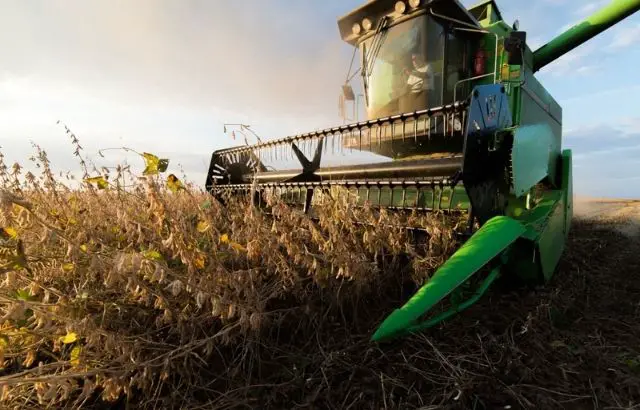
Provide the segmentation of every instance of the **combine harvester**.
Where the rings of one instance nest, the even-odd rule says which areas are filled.
[[[616,0],[533,52],[526,44],[526,33],[518,30],[518,22],[508,26],[493,0],[466,9],[456,0],[372,0],[337,21],[342,39],[360,50],[363,93],[368,120],[310,133],[215,151],[212,157],[205,188],[214,195],[252,192],[254,202],[260,203],[265,190],[276,190],[280,196],[310,213],[314,192],[343,187],[357,194],[361,204],[366,201],[372,206],[412,212],[468,213],[467,239],[405,305],[391,313],[373,334],[372,340],[386,340],[433,326],[476,302],[497,278],[507,274],[527,282],[547,282],[552,276],[564,249],[572,219],[572,152],[562,148],[562,108],[533,75],[537,71],[640,9],[640,0]],[[338,150],[374,154],[387,160],[363,164],[320,167],[322,154]],[[297,159],[299,166],[277,171],[265,164],[267,160]],[[348,81],[343,87],[342,101],[358,101]],[[448,298],[449,309],[433,315],[436,306]],[[471,290],[466,300],[461,296]]]

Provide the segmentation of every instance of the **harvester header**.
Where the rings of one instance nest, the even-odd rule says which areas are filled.
[[[460,247],[411,298],[388,317],[373,334],[373,340],[388,339],[430,327],[470,306],[500,277],[518,278],[529,284],[550,280],[562,255],[572,219],[572,151],[562,147],[562,109],[533,73],[640,9],[640,0],[616,0],[532,53],[517,22],[507,24],[494,0],[487,0],[467,9],[456,0],[372,0],[337,20],[341,38],[359,51],[361,80],[367,115],[366,120],[316,131],[213,152],[205,188],[222,201],[228,194],[250,195],[254,205],[269,211],[264,196],[268,191],[313,217],[314,193],[347,190],[357,199],[357,204],[389,209],[402,214],[433,213],[446,217],[465,215],[468,222],[459,234]],[[358,100],[349,82],[342,84],[342,102]],[[340,155],[331,166],[322,166],[336,154]],[[355,164],[348,159],[357,157],[365,163]]]

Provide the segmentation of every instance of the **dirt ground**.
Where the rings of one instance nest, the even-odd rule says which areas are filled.
[[[367,336],[342,335],[336,328],[328,333],[322,324],[318,329],[316,342],[290,351],[289,357],[305,357],[302,361],[280,365],[296,368],[300,378],[300,385],[281,385],[278,390],[262,389],[265,407],[358,409],[638,409],[640,403],[640,201],[607,200],[577,197],[573,226],[564,256],[552,281],[535,289],[503,289],[495,286],[478,304],[441,326],[403,340],[374,346],[368,343]],[[234,406],[222,399],[216,404]]]
[[[577,197],[574,204],[574,215],[580,219],[601,220],[608,221],[609,225],[614,220],[617,228],[623,233],[631,238],[637,238],[640,234],[640,200],[608,199],[599,198]]]

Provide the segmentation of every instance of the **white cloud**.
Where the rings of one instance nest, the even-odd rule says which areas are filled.
[[[268,4],[258,3],[245,7],[235,2],[179,2],[142,0],[137,2],[78,1],[73,0],[65,2],[15,2],[3,7],[0,25],[13,35],[0,37],[0,47],[3,51],[3,67],[11,76],[27,76],[55,87],[70,83],[95,98],[141,105],[151,104],[197,108],[216,106],[235,111],[258,111],[265,117],[289,116],[303,119],[323,117],[324,123],[335,121],[337,117],[336,101],[339,87],[348,67],[349,48],[341,42],[337,30],[326,34],[317,32],[318,28],[335,24],[335,17],[330,22],[316,19],[313,8],[300,5],[289,5],[286,19],[280,19],[283,11]]]
[[[610,121],[605,123],[601,122],[595,123],[590,123],[587,119],[578,126],[571,128],[565,128],[563,134],[572,138],[595,138],[602,141],[604,145],[614,144],[618,140],[630,137],[636,138],[640,138],[640,117],[634,116],[635,117],[609,118]],[[610,135],[604,140],[602,135]],[[639,86],[635,88],[640,88]]]
[[[593,53],[597,49],[593,43],[586,43],[570,51],[551,63],[540,71],[541,73],[551,75],[555,77],[562,76],[570,73],[571,75],[580,74],[588,74],[592,72],[594,68],[592,64],[586,64],[582,62]]]
[[[172,159],[172,164],[183,162],[187,170],[204,173],[213,149],[243,143],[222,134],[223,122],[247,122],[265,139],[332,126],[337,124],[337,96],[351,57],[350,48],[340,40],[333,15],[330,21],[321,19],[315,8],[301,3],[288,4],[285,19],[281,8],[260,1],[248,7],[242,2],[214,2],[153,0],[127,1],[92,1],[69,0],[65,2],[3,2],[0,24],[9,35],[0,37],[3,60],[0,78],[0,144],[8,162],[17,161],[27,165],[24,160],[34,152],[29,140],[42,145],[56,160],[54,168],[77,169],[68,137],[56,122],[59,118],[77,134],[88,155],[95,159],[98,148],[123,145],[139,150],[164,153]]]
[[[579,152],[579,148],[575,150],[578,151],[573,155],[576,160],[583,160],[592,159],[593,157],[597,157],[620,153],[627,153],[632,152],[634,153],[640,151],[640,138],[638,141],[638,145],[634,146],[615,147],[609,148],[605,148],[597,151],[593,151],[583,154]]]
[[[580,7],[574,10],[573,14],[580,18],[584,18],[593,13],[597,11],[608,3],[609,3],[609,0],[599,0],[597,1],[593,1],[585,3]]]
[[[640,117],[633,118],[624,118],[617,120],[616,124],[626,135],[632,134],[636,134],[640,133]]]
[[[536,37],[528,38],[527,42],[531,50],[534,51],[545,44],[547,42],[540,36],[534,36]]]
[[[614,36],[610,46],[614,49],[617,50],[630,46],[634,44],[640,44],[640,24],[635,24],[637,25],[626,27],[620,28],[614,31]]]
[[[598,66],[594,65],[584,65],[575,69],[575,73],[581,75],[588,75],[593,73],[597,70]]]
[[[585,94],[582,93],[578,95],[571,97],[563,99],[559,102],[561,106],[569,106],[576,102],[584,101],[585,97],[596,101],[605,97],[620,96],[627,96],[631,93],[635,91],[640,91],[640,85],[635,85],[633,86],[628,86],[612,88],[607,88],[605,87],[599,91]]]

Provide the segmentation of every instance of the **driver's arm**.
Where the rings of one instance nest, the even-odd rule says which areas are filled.
[[[420,78],[425,79],[432,76],[433,72],[430,64],[426,64],[426,70],[423,72],[414,69],[410,71],[412,75],[413,75]]]

